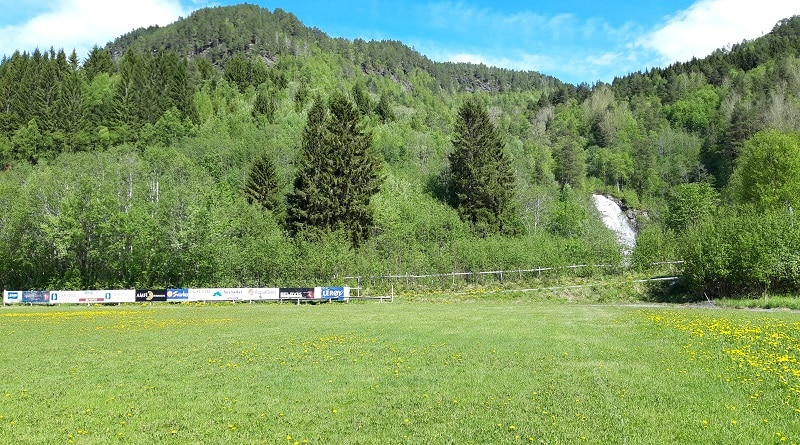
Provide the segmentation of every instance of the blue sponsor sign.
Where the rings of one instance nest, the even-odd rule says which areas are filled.
[[[320,298],[330,300],[344,301],[346,296],[345,289],[344,287],[321,287],[321,294]]]
[[[189,301],[189,293],[188,288],[172,288],[166,290],[166,301]]]
[[[49,298],[50,296],[49,291],[22,291],[22,303],[38,303],[45,304],[49,303]]]

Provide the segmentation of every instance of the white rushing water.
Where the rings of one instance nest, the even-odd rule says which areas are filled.
[[[594,204],[601,216],[603,224],[614,232],[616,236],[617,242],[621,245],[623,252],[626,256],[630,254],[635,246],[636,242],[636,232],[625,214],[616,202],[609,198],[603,195],[593,194],[592,197]]]

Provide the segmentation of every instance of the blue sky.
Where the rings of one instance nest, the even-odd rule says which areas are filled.
[[[277,8],[293,13],[306,25],[316,27],[334,37],[399,40],[436,61],[467,61],[520,70],[533,70],[572,83],[606,81],[636,71],[708,55],[715,49],[768,33],[779,20],[800,14],[800,3],[793,0],[625,0],[609,2],[580,0],[538,1],[500,1],[469,0],[453,1],[419,0],[326,1],[296,0],[251,1],[270,10]],[[83,59],[94,44],[101,45],[135,28],[168,24],[202,7],[240,3],[235,1],[175,0],[100,1],[90,0],[0,0],[0,55],[51,47],[76,50]]]

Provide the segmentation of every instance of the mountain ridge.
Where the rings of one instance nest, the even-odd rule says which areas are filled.
[[[276,7],[273,11],[249,3],[231,6],[221,6],[199,9],[169,25],[139,28],[123,35],[104,46],[115,58],[119,58],[129,47],[144,51],[171,50],[189,58],[203,57],[219,68],[223,68],[228,59],[238,55],[257,56],[269,64],[274,63],[280,56],[303,56],[316,48],[334,53],[361,66],[364,72],[375,72],[383,75],[406,76],[418,68],[433,76],[442,88],[453,90],[481,90],[493,92],[531,88],[557,88],[565,83],[556,78],[533,71],[521,71],[469,63],[436,62],[401,42],[396,40],[370,41],[332,37],[316,27],[307,27],[293,14]]]

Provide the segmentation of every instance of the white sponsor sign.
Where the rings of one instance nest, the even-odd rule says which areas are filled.
[[[72,291],[62,291],[50,291],[50,304],[81,304],[104,303],[130,303],[135,302],[135,290],[94,290]]]
[[[22,302],[22,291],[3,291],[3,304],[18,304]]]
[[[256,301],[275,301],[279,300],[279,288],[247,288],[242,298],[243,300]]]
[[[233,301],[248,300],[246,292],[247,289],[241,288],[188,288],[188,301]]]

